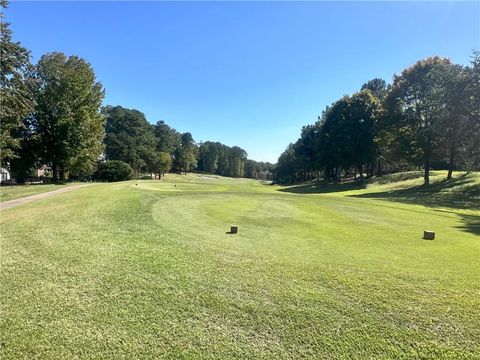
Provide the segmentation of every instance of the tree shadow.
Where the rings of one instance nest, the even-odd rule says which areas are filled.
[[[350,197],[383,199],[391,201],[401,202],[411,204],[415,204],[433,207],[443,207],[457,209],[465,209],[476,210],[480,209],[480,183],[476,181],[474,176],[464,174],[456,178],[449,180],[444,180],[435,182],[428,186],[423,185],[406,188],[396,189],[389,191],[350,195]]]
[[[313,183],[295,185],[280,189],[277,191],[299,194],[318,194],[338,192],[342,192],[346,191],[364,189],[368,185],[368,181],[362,181],[359,180],[355,181],[350,181],[342,183],[321,182],[317,182]]]
[[[391,202],[396,202],[410,204],[421,205],[434,208],[437,211],[454,213],[460,217],[463,223],[455,228],[480,236],[480,215],[460,214],[455,210],[480,210],[480,183],[475,174],[463,174],[450,180],[445,179],[431,183],[430,186],[421,185],[394,189],[389,191],[383,191],[360,194],[352,194],[347,196],[355,198],[361,198],[382,199]],[[366,179],[363,181],[350,181],[343,183],[328,183],[324,182],[301,184],[279,189],[277,191],[299,194],[322,194],[364,189],[371,183],[383,184],[399,182],[419,178],[423,176],[423,172],[411,172],[413,173],[392,174],[380,178]]]
[[[405,172],[385,175],[378,177],[374,178],[375,182],[382,185],[385,184],[393,183],[422,178],[424,175],[423,171],[408,171],[410,172]]]
[[[476,235],[480,235],[480,216],[473,215],[459,214],[462,219],[463,223],[461,226],[457,226],[456,228]]]

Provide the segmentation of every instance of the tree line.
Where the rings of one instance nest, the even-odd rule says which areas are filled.
[[[425,186],[430,183],[430,169],[448,169],[447,178],[451,179],[453,170],[472,170],[480,168],[480,52],[474,51],[469,66],[463,66],[437,56],[423,59],[394,76],[391,85],[379,77],[368,81],[355,94],[343,97],[326,108],[316,123],[302,127],[300,138],[281,154],[274,170],[274,178],[279,183],[288,183],[321,178],[340,180],[344,176],[359,177],[379,175],[386,171],[395,171],[413,167],[423,168]]]
[[[143,173],[154,173],[160,177],[167,172],[172,171],[183,173],[194,170],[226,176],[258,178],[262,171],[270,171],[274,165],[248,160],[246,151],[236,146],[230,147],[217,142],[196,143],[190,132],[180,133],[161,120],[154,124],[149,123],[142,112],[118,106],[102,106],[106,91],[96,77],[92,66],[82,58],[55,52],[42,56],[37,64],[31,64],[29,51],[18,42],[13,42],[11,31],[2,11],[0,33],[1,46],[0,77],[0,114],[1,118],[0,153],[0,167],[9,169],[16,178],[20,180],[33,175],[39,166],[47,164],[51,166],[53,180],[76,179],[89,179],[96,176],[118,180],[118,174],[138,176]],[[6,0],[0,0],[2,10],[8,6]]]

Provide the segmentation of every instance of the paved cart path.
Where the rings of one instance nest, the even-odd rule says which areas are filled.
[[[81,185],[77,185],[65,187],[60,189],[42,193],[28,196],[21,198],[0,202],[0,210],[11,208],[17,206],[34,201],[43,199],[63,193],[78,189],[85,186],[88,186],[88,184],[83,184]]]

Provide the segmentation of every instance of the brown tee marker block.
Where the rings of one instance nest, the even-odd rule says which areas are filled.
[[[236,225],[231,225],[230,233],[233,234],[239,233],[238,232],[238,226]]]
[[[435,238],[435,232],[433,231],[425,230],[424,233],[423,239],[428,240],[434,240]]]

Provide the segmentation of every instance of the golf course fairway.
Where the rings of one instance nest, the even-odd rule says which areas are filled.
[[[180,175],[169,174],[161,180],[92,184],[76,190],[2,211],[0,260],[1,350],[4,359],[179,359],[289,359],[310,358],[333,359],[480,359],[480,182],[478,174],[456,174],[451,182],[445,182],[445,172],[434,172],[430,189],[422,189],[421,173],[402,173],[360,183],[329,185],[304,184],[285,187],[249,180],[198,174]],[[422,240],[424,230],[436,231],[435,241]],[[228,234],[231,224],[238,224],[239,234]]]

